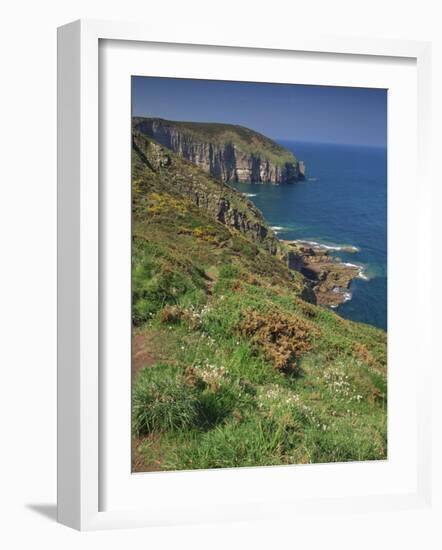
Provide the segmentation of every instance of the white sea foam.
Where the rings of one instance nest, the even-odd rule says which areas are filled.
[[[280,226],[271,226],[271,229],[276,232],[283,230],[284,228]]]
[[[365,269],[364,266],[359,265],[347,262],[343,264],[349,267],[353,267],[358,268],[359,271],[357,277],[368,282],[369,278],[365,273]]]
[[[300,242],[298,243],[314,246],[323,246],[319,243],[315,241],[303,240],[293,241],[295,242]]]
[[[257,195],[253,193],[243,193],[244,196],[249,197],[254,197]]]
[[[364,273],[364,269],[365,268],[361,267],[357,277],[363,280],[368,281],[370,280],[368,276]]]
[[[332,245],[320,244],[320,246],[327,250],[342,251],[355,252],[353,253],[359,252],[359,248],[355,246],[351,245]]]
[[[342,295],[343,299],[344,302],[348,301],[352,299],[352,294],[350,291],[346,291],[343,289],[339,287],[332,288],[334,293]]]
[[[351,245],[330,245],[310,240],[299,239],[292,242],[314,247],[319,247],[325,250],[334,251],[344,251],[359,252],[359,248],[355,246]],[[360,265],[349,262],[342,262],[342,265],[349,267],[357,268],[358,272],[357,277],[363,280],[368,281],[371,279],[365,274],[365,267]],[[351,292],[350,297],[345,298],[345,302],[351,299]],[[283,229],[276,226],[271,229]]]
[[[355,252],[353,253],[359,252],[359,248],[355,246],[351,245],[334,245],[326,244],[315,241],[309,240],[299,239],[298,242],[303,243],[307,245],[316,246],[321,248],[325,250],[334,251],[342,251]]]

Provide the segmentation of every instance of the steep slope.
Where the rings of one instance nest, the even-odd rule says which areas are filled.
[[[133,136],[132,176],[133,202],[132,287],[133,309],[133,470],[140,471],[384,459],[387,451],[386,392],[386,333],[369,326],[346,321],[330,311],[304,301],[305,284],[302,275],[288,270],[283,243],[279,243],[260,213],[247,199],[136,130]]]
[[[203,123],[171,121],[157,118],[133,118],[133,125],[136,130],[154,139],[159,143],[167,147],[184,158],[191,161],[220,181],[227,183],[232,182],[292,183],[304,178],[304,163],[297,160],[291,152],[263,135],[242,126],[216,123]]]
[[[221,184],[210,177],[192,163],[182,159],[165,147],[148,138],[141,132],[134,130],[133,135],[133,181],[142,183],[146,191],[161,190],[162,193],[166,192],[185,197],[197,206],[205,210],[209,216],[238,231],[245,234],[248,238],[261,244],[272,254],[281,254],[285,253],[285,247],[279,241],[274,233],[266,223],[260,211],[247,199],[229,186]]]

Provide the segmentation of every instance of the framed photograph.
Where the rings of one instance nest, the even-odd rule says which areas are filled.
[[[430,45],[426,43],[340,38],[287,38],[273,43],[220,40],[165,34],[136,25],[80,21],[59,28],[58,90],[59,128],[59,217],[58,498],[59,522],[81,530],[290,516],[333,509],[339,512],[430,508],[431,495],[430,377],[432,364],[430,300],[431,268],[429,132]]]

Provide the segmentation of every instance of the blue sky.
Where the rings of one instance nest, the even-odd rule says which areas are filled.
[[[150,77],[132,77],[132,108],[134,116],[149,116],[183,121],[216,122],[239,124],[256,130],[274,139],[299,141],[377,146],[385,146],[387,138],[387,91],[378,89],[257,83],[181,79]]]

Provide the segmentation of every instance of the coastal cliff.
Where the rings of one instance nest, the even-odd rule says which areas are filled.
[[[348,284],[348,274],[332,275],[342,268],[323,252],[307,243],[279,241],[258,209],[243,195],[144,134],[134,130],[132,144],[132,471],[162,471],[385,459],[387,455],[387,421],[386,333],[376,328],[343,319],[324,305],[324,296],[338,296],[334,289],[341,282]],[[327,292],[317,292],[317,285],[327,286]]]
[[[220,183],[198,167],[147,136],[144,132],[134,129],[132,134],[133,146],[133,175],[135,192],[168,194],[172,196],[184,197],[195,206],[202,210],[211,218],[240,233],[286,263],[289,270],[303,274],[301,295],[306,301],[327,307],[335,307],[350,298],[349,288],[352,279],[359,275],[359,267],[341,263],[319,245],[315,246],[299,241],[287,242],[279,240],[274,232],[266,222],[262,214],[250,200],[226,184]],[[142,180],[143,188],[138,188]]]
[[[259,133],[238,125],[171,121],[158,118],[148,118],[134,117],[133,122],[134,130],[153,139],[182,157],[197,165],[218,180],[225,183],[234,182],[246,182],[279,184],[292,183],[304,179],[305,169],[304,163],[300,161],[288,150]]]
[[[260,211],[245,197],[233,189],[216,181],[190,162],[184,160],[170,150],[149,138],[142,132],[134,130],[132,135],[133,145],[133,174],[134,182],[143,181],[143,192],[159,191],[185,197],[195,205],[205,211],[210,217],[243,234],[253,241],[258,243],[273,255],[282,255],[284,246],[280,242],[273,231],[266,223]]]

